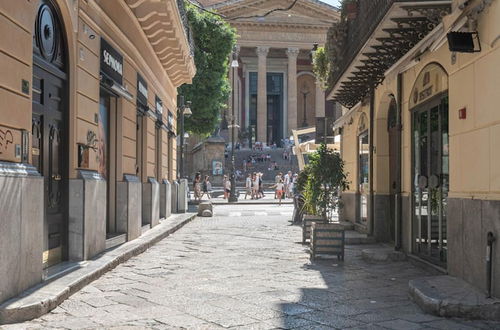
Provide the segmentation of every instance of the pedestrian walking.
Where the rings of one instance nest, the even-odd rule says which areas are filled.
[[[225,188],[225,199],[229,199],[229,198],[231,191],[231,180],[227,179],[227,176],[226,178],[225,185],[224,190]]]
[[[252,199],[252,177],[249,173],[246,179],[245,188],[246,192],[245,193],[245,199],[247,199],[247,197],[249,194]]]
[[[279,201],[279,205],[281,206],[281,203],[284,192],[284,184],[282,179],[280,179],[278,183],[277,183],[273,186],[275,189],[275,194],[277,197]]]
[[[226,182],[228,181],[227,176],[228,175],[224,175],[223,177],[222,184],[223,191],[224,193],[223,198],[226,199],[228,198],[228,195],[226,191]]]
[[[194,197],[195,201],[200,200],[201,198],[201,173],[197,172],[194,179],[193,183]]]
[[[282,174],[280,171],[275,177],[275,185],[279,183],[281,180],[282,182]],[[277,199],[277,194],[275,190],[275,194],[274,199]]]
[[[206,194],[209,200],[211,199],[211,194],[212,186],[210,180],[209,182],[209,177],[210,176],[206,175],[202,185],[202,194],[200,198],[201,199]]]
[[[259,194],[260,198],[264,198],[265,194],[264,196],[263,185],[263,173],[259,173],[258,177],[259,185]]]
[[[253,193],[252,199],[258,199],[259,195],[259,181],[256,173],[254,173],[253,176],[253,182],[252,195]]]

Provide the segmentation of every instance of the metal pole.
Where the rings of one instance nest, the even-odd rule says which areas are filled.
[[[233,79],[232,94],[232,107],[231,112],[232,110],[231,123],[231,174],[230,178],[231,186],[229,200],[229,202],[237,202],[238,200],[235,187],[236,183],[235,178],[235,159],[234,155],[235,143],[235,99],[235,69],[233,66],[232,71]]]

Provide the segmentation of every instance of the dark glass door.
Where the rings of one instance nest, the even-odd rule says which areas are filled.
[[[65,51],[65,44],[58,14],[51,1],[40,0],[35,22],[33,40],[32,125],[32,162],[44,179],[44,243],[43,264],[45,268],[57,263],[67,258],[68,235],[67,212],[67,175],[68,171],[67,156],[67,118],[68,114],[66,60]]]
[[[283,137],[283,73],[267,73],[267,144],[269,145],[275,143],[280,146]]]
[[[449,150],[448,127],[448,96],[433,100],[413,111],[413,169],[414,173],[413,192],[414,213],[413,218],[414,252],[436,263],[445,265],[447,254],[446,222],[447,216],[447,200],[449,188]]]
[[[116,110],[117,98],[113,95],[101,89],[100,96],[98,130],[98,171],[107,184],[107,230],[108,238],[113,236],[116,231],[116,211],[115,207],[116,195],[116,134],[115,130],[116,126]]]
[[[369,177],[369,140],[368,131],[365,131],[358,136],[358,140],[359,144],[358,149],[358,182],[359,204],[359,216],[357,222],[365,226],[367,225],[368,213],[368,198],[370,186]]]

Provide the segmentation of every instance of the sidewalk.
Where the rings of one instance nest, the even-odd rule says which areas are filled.
[[[5,324],[25,321],[42,316],[55,308],[65,300],[85,286],[97,279],[107,272],[134,256],[141,254],[155,244],[176,231],[195,218],[196,213],[187,213],[183,214],[176,214],[160,222],[160,224],[144,233],[141,237],[123,244],[115,248],[110,249],[104,252],[92,260],[76,263],[74,263],[74,270],[58,278],[51,281],[46,281],[26,291],[19,296],[11,299],[0,305],[0,324]]]

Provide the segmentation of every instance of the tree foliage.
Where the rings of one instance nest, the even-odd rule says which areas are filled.
[[[349,184],[347,180],[347,175],[344,171],[344,163],[339,154],[328,148],[325,144],[321,144],[315,153],[311,154],[309,158],[309,163],[303,172],[302,177],[299,174],[299,186],[301,186],[305,202],[304,206],[307,213],[331,218],[332,212],[340,206],[339,198],[339,193],[349,188]]]
[[[236,40],[236,32],[229,24],[217,16],[201,10],[187,2],[186,7],[188,19],[194,38],[195,47],[194,58],[197,72],[191,85],[185,84],[179,88],[179,94],[184,95],[185,100],[192,102],[191,108],[193,115],[185,120],[186,131],[203,135],[207,135],[213,132],[219,121],[221,111],[225,108],[231,91],[228,77],[229,59]]]

